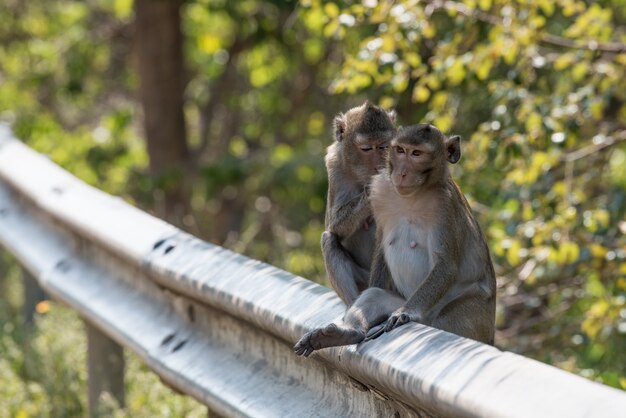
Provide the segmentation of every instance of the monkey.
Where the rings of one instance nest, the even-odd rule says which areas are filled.
[[[435,327],[471,339],[493,345],[495,322],[495,274],[486,240],[464,196],[450,175],[448,163],[455,164],[460,160],[460,136],[445,137],[434,125],[420,124],[400,129],[390,144],[386,170],[372,178],[370,197],[373,214],[377,224],[375,253],[371,268],[369,288],[365,290],[348,310],[339,324],[333,323],[305,334],[294,346],[296,354],[306,356],[321,348],[358,343],[376,338],[383,334],[412,321]]]
[[[395,123],[395,111],[385,110],[366,101],[362,104],[336,116],[333,122],[335,141],[328,147],[325,159],[329,182],[325,218],[325,230],[321,237],[321,246],[326,270],[331,286],[348,307],[368,285],[371,262],[375,244],[375,226],[371,212],[367,187],[372,176],[384,167],[386,149],[396,130]]]

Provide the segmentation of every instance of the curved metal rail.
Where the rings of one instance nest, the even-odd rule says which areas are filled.
[[[16,256],[47,292],[79,312],[84,319],[122,346],[136,352],[156,374],[177,390],[192,396],[225,416],[275,417],[280,416],[338,416],[563,417],[623,417],[626,406],[625,393],[523,357],[418,324],[411,324],[373,341],[352,346],[322,350],[308,359],[295,356],[290,348],[303,332],[341,317],[345,307],[331,290],[279,269],[200,240],[109,195],[87,185],[13,138],[7,127],[0,127],[0,244]]]

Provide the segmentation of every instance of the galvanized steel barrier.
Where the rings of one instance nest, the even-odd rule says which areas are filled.
[[[101,390],[119,391],[123,364],[115,364],[117,344],[138,354],[168,385],[205,403],[213,412],[227,416],[278,417],[448,416],[453,417],[625,417],[626,393],[584,379],[529,359],[415,323],[368,343],[319,351],[307,360],[292,353],[293,343],[306,331],[341,317],[345,307],[332,291],[310,281],[198,239],[84,183],[13,138],[8,128],[0,125],[0,244],[15,256],[49,294],[77,311],[88,324],[90,367],[90,403],[95,403]]]

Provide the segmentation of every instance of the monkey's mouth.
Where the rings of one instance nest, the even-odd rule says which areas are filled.
[[[394,187],[397,193],[401,196],[408,196],[412,194],[415,190],[415,187],[411,185],[395,185],[394,183]]]
[[[392,180],[392,183],[397,193],[401,196],[406,197],[411,195],[415,193],[422,186],[426,183],[427,179],[427,173],[422,172],[416,175],[411,179],[396,180]],[[424,170],[428,172],[432,171],[432,167],[431,169]]]

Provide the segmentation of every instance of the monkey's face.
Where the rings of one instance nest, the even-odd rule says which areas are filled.
[[[378,173],[385,165],[386,155],[390,140],[394,132],[391,131],[366,135],[362,134],[357,134],[353,144],[354,148],[354,154],[358,160],[357,165],[361,167],[360,174],[366,183],[371,176]]]
[[[395,123],[395,112],[385,110],[366,101],[363,105],[351,109],[345,114],[339,114],[334,121],[335,136],[337,141],[340,157],[344,163],[344,168],[355,176],[357,181],[363,185],[368,184],[371,176],[377,173],[384,167],[388,145],[396,132]]]
[[[389,167],[391,180],[398,194],[402,196],[409,196],[413,194],[417,191],[424,185],[428,183],[429,178],[434,170],[435,164],[434,152],[429,147],[422,145],[417,146],[393,140],[389,154]]]
[[[449,152],[447,147],[448,142],[440,131],[432,125],[424,124],[419,124],[401,130],[391,143],[388,160],[388,169],[391,180],[397,193],[403,196],[410,196],[422,189],[442,180],[447,172],[447,161],[456,162],[461,151],[457,149],[458,153],[456,160],[447,156]],[[458,147],[458,137],[454,137],[455,143]]]

